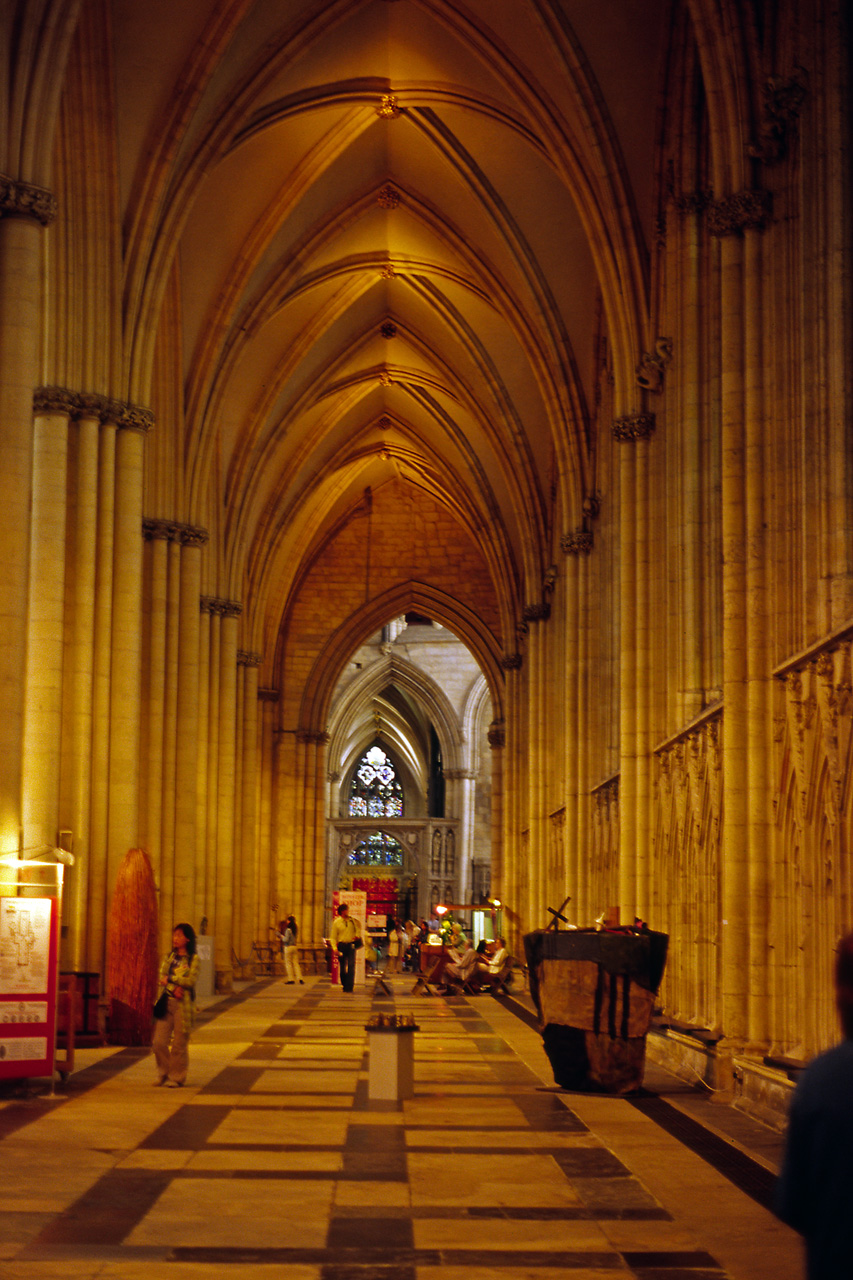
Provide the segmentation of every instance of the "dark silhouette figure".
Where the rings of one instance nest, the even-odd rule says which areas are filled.
[[[853,1274],[853,932],[840,941],[836,959],[836,1002],[845,1039],[837,1046],[813,1059],[797,1086],[792,1100],[785,1157],[777,1191],[777,1212],[780,1217],[805,1237],[808,1280],[840,1280]]]

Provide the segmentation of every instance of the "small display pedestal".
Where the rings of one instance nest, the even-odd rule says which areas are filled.
[[[378,1015],[367,1024],[369,1060],[368,1077],[368,1096],[370,1101],[400,1101],[414,1096],[414,1033],[418,1028],[413,1021],[407,1021],[393,1015]]]

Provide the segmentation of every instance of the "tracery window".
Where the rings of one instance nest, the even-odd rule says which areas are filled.
[[[361,841],[355,847],[349,855],[349,864],[360,866],[394,866],[401,867],[403,863],[403,848],[397,840],[383,832],[375,832]]]
[[[349,802],[349,817],[403,817],[403,791],[392,762],[381,748],[374,744],[363,755],[352,779]]]

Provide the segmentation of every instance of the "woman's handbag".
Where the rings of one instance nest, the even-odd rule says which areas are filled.
[[[153,1016],[156,1020],[165,1018],[167,1014],[168,998],[165,988],[153,1006]]]
[[[364,946],[364,940],[358,935],[353,942],[353,947],[356,951],[360,949]]]

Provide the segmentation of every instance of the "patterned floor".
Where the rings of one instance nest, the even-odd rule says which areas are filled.
[[[210,1009],[193,1035],[189,1084],[182,1090],[153,1089],[153,1062],[136,1050],[114,1051],[71,1078],[66,1101],[8,1100],[0,1110],[0,1272],[6,1280],[87,1277],[261,1280],[495,1280],[555,1280],[568,1270],[575,1280],[800,1280],[800,1243],[762,1207],[628,1100],[563,1094],[554,1088],[538,1034],[491,996],[447,999],[412,994],[412,979],[401,975],[392,984],[393,998],[373,998],[372,985],[348,996],[319,978],[299,988],[268,982]],[[414,1097],[401,1103],[370,1100],[365,1022],[376,1011],[416,1014]]]

